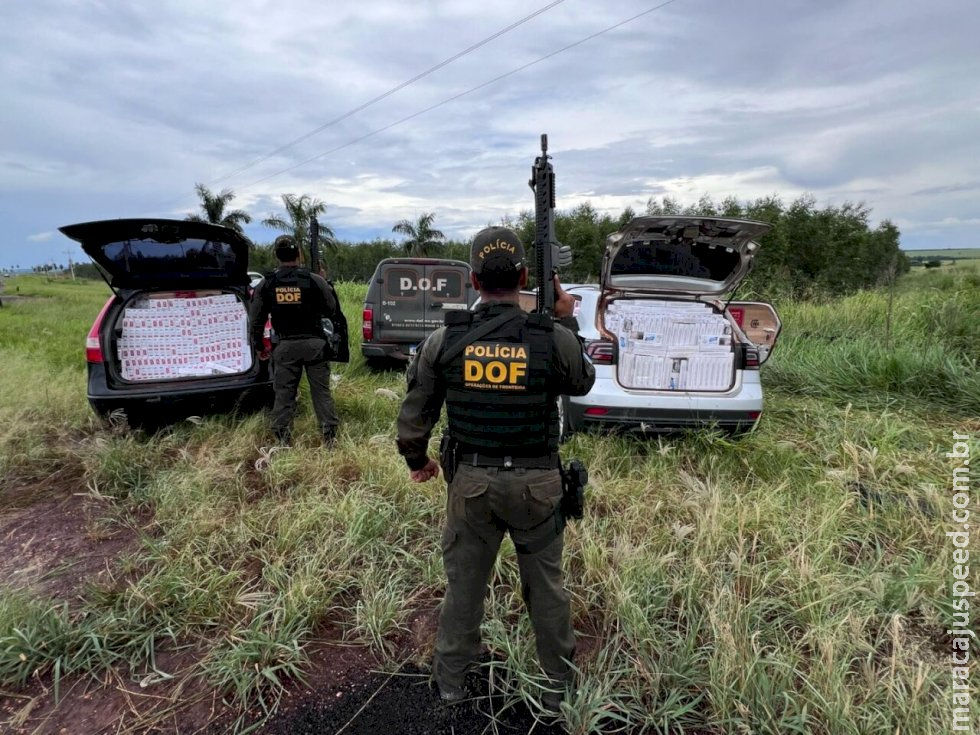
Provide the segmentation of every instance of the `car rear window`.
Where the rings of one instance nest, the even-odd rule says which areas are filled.
[[[423,275],[421,271],[409,268],[390,268],[385,274],[385,288],[386,296],[390,298],[414,298],[422,292],[428,292],[431,297],[453,301],[462,301],[464,297],[464,289],[463,274],[457,270],[441,269],[434,269],[427,275]]]
[[[631,245],[620,248],[611,266],[611,276],[630,275],[672,275],[697,278],[720,282],[726,280],[739,265],[740,259],[739,253],[732,249],[706,243],[682,244],[654,241],[636,241]]]
[[[138,240],[134,239],[105,244],[102,248],[106,259],[112,263],[114,272],[137,273],[143,275],[153,272],[162,275],[181,273],[234,274],[236,267],[236,258],[233,247],[226,242],[197,239],[181,239],[163,242],[151,239]]]

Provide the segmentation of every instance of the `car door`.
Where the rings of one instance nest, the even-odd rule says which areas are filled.
[[[444,324],[446,312],[452,310],[466,310],[472,301],[471,296],[473,292],[468,280],[469,268],[463,264],[435,262],[425,265],[424,286],[424,320],[426,331],[430,333]]]
[[[380,295],[379,314],[375,321],[376,339],[381,342],[410,345],[416,345],[426,337],[426,267],[423,263],[396,262],[387,265],[380,277]]]

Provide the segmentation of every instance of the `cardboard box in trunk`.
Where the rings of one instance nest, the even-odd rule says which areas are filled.
[[[251,368],[253,359],[247,335],[247,309],[233,293],[187,298],[153,296],[135,300],[127,306],[119,321],[123,331],[116,345],[123,379],[133,381],[161,380],[241,373]]]
[[[622,299],[611,303],[605,316],[605,326],[618,340],[619,349],[618,380],[625,388],[655,390],[722,391],[731,387],[734,371],[733,336],[731,326],[721,314],[717,314],[709,305],[698,302],[673,302],[660,300]]]

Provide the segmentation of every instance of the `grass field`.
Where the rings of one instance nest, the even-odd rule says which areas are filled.
[[[648,440],[592,434],[576,436],[562,454],[584,458],[592,476],[586,517],[567,531],[566,571],[581,648],[579,687],[562,712],[568,732],[936,734],[951,732],[952,545],[943,534],[952,527],[953,433],[980,435],[980,273],[967,264],[952,270],[910,273],[891,293],[866,292],[828,303],[778,303],[785,330],[763,375],[768,405],[758,430],[736,442],[711,432]],[[37,482],[68,467],[79,491],[102,504],[105,525],[138,528],[139,550],[116,560],[111,579],[88,585],[70,604],[0,587],[0,689],[14,690],[40,675],[50,682],[81,672],[123,671],[134,681],[154,674],[159,655],[185,645],[195,658],[181,673],[189,687],[216,687],[239,708],[275,710],[286,687],[309,667],[310,641],[329,629],[348,642],[361,642],[398,667],[392,641],[417,611],[432,608],[445,586],[438,549],[445,489],[441,481],[413,486],[393,445],[398,403],[376,389],[404,392],[403,375],[367,372],[352,329],[352,364],[337,368],[336,400],[343,428],[335,451],[319,449],[308,399],[301,402],[296,449],[264,456],[270,441],[264,417],[208,417],[148,437],[98,424],[85,402],[84,337],[107,292],[102,284],[22,277],[7,284],[29,298],[0,308],[0,487]],[[488,602],[484,638],[496,657],[494,682],[514,698],[534,699],[535,662],[529,624],[522,612],[515,553],[506,542]],[[340,284],[344,312],[355,326],[365,286]],[[980,680],[980,646],[973,640],[970,671],[974,688]],[[973,697],[970,716],[978,722],[980,698]]]
[[[913,258],[918,257],[948,259],[952,259],[975,260],[980,259],[980,247],[976,248],[959,248],[933,249],[907,250],[903,251],[907,256]]]

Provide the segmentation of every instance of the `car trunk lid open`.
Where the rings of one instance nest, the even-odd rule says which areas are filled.
[[[141,219],[121,219],[82,223],[59,228],[62,233],[78,242],[89,257],[98,265],[103,276],[113,290],[148,290],[247,287],[250,281],[247,274],[249,241],[238,232],[218,225],[188,221]]]
[[[731,292],[747,275],[759,245],[754,241],[770,229],[765,223],[727,218],[686,216],[639,216],[607,239],[601,270],[601,321],[604,332],[614,340],[618,354],[616,365],[617,380],[625,389],[658,391],[725,392],[735,386],[742,347],[742,331],[723,312],[723,308],[705,302]]]

